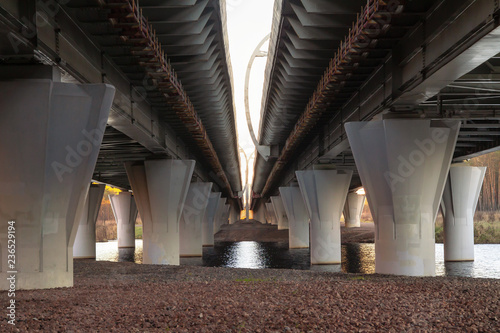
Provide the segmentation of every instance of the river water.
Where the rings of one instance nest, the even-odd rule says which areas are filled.
[[[312,270],[336,272],[371,274],[375,272],[375,259],[374,244],[351,244],[342,246],[342,265],[310,265],[309,254],[309,249],[296,249],[290,250],[286,247],[279,246],[273,243],[243,242],[221,244],[221,246],[204,248],[203,258],[181,258],[181,265],[191,265],[217,267],[250,268],[255,269],[270,268],[293,269]],[[500,279],[500,244],[493,244],[475,245],[475,262],[444,262],[443,244],[436,244],[436,276],[456,276],[480,278],[491,278]],[[125,261],[133,261],[137,263],[142,263],[142,240],[136,240],[136,249],[134,253],[118,253],[117,241],[96,244],[96,260],[117,261],[121,258]]]

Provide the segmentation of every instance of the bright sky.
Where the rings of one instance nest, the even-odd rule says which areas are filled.
[[[250,58],[260,41],[270,32],[272,21],[274,0],[226,0],[227,18],[227,26],[229,38],[229,46],[233,72],[234,84],[234,97],[237,115],[237,126],[239,138],[239,144],[244,150],[248,158],[254,151],[254,146],[248,131],[245,113],[244,97],[245,75]],[[250,79],[249,100],[252,123],[256,136],[258,134],[265,66],[267,61],[267,57],[257,57],[253,65]],[[241,155],[243,184],[245,182],[246,163],[245,157]],[[249,165],[249,181],[252,181],[254,160],[252,156]],[[260,49],[267,51],[268,42]]]

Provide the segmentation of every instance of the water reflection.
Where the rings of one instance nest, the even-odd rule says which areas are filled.
[[[312,270],[318,271],[371,274],[375,272],[375,257],[374,244],[351,244],[342,246],[342,265],[310,265],[309,249],[288,249],[287,244],[247,242],[237,242],[235,243],[224,243],[217,246],[204,248],[202,258],[181,258],[181,265],[190,265],[218,267],[249,268],[253,269],[270,268]],[[436,276],[457,276],[481,278],[500,278],[500,245],[475,245],[475,251],[476,260],[472,262],[444,262],[444,249],[442,244],[436,244]],[[96,243],[97,260],[116,261],[133,261],[137,263],[142,263],[142,240],[136,240],[136,248],[134,253],[129,249],[118,249],[116,240],[105,243]]]
[[[357,273],[370,274],[375,273],[375,266],[374,268],[375,259],[374,244],[362,244],[356,243],[354,244],[349,244],[342,246],[342,271],[350,273]]]
[[[118,251],[118,261],[121,262],[134,262],[135,260],[135,248],[119,248]]]
[[[269,267],[269,256],[267,251],[265,251],[263,247],[261,247],[259,243],[250,241],[241,241],[233,244],[229,249],[225,256],[226,261],[225,266],[235,268],[243,268],[260,269],[264,268]]]

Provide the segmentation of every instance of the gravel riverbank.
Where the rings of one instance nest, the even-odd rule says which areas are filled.
[[[144,265],[78,260],[75,264],[75,287],[49,290],[21,291],[16,292],[17,317],[18,321],[15,327],[8,325],[5,315],[0,322],[0,331],[41,332],[293,332],[456,332],[500,332],[500,280],[440,277],[432,278],[413,278],[373,275],[337,274],[307,271],[266,269],[258,270],[183,266],[177,267]],[[0,299],[4,309],[8,300],[6,292],[0,292]]]

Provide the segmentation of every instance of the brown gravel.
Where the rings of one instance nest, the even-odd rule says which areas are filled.
[[[142,265],[81,260],[75,262],[75,288],[31,291],[18,291],[16,297],[18,322],[14,329],[3,319],[0,323],[0,332],[18,331],[27,332],[229,332],[456,332],[500,332],[500,280],[461,278],[411,278],[371,275],[336,274],[308,271],[282,270],[255,270],[185,266],[177,267]],[[7,294],[1,291],[0,299],[4,310],[7,303]]]
[[[277,225],[263,224],[255,220],[251,220],[248,222],[241,220],[233,224],[225,224],[221,226],[221,230],[214,235],[214,240],[216,243],[223,242],[255,241],[260,242],[267,242],[288,243],[288,239],[289,233],[288,229],[280,230],[277,229]]]

